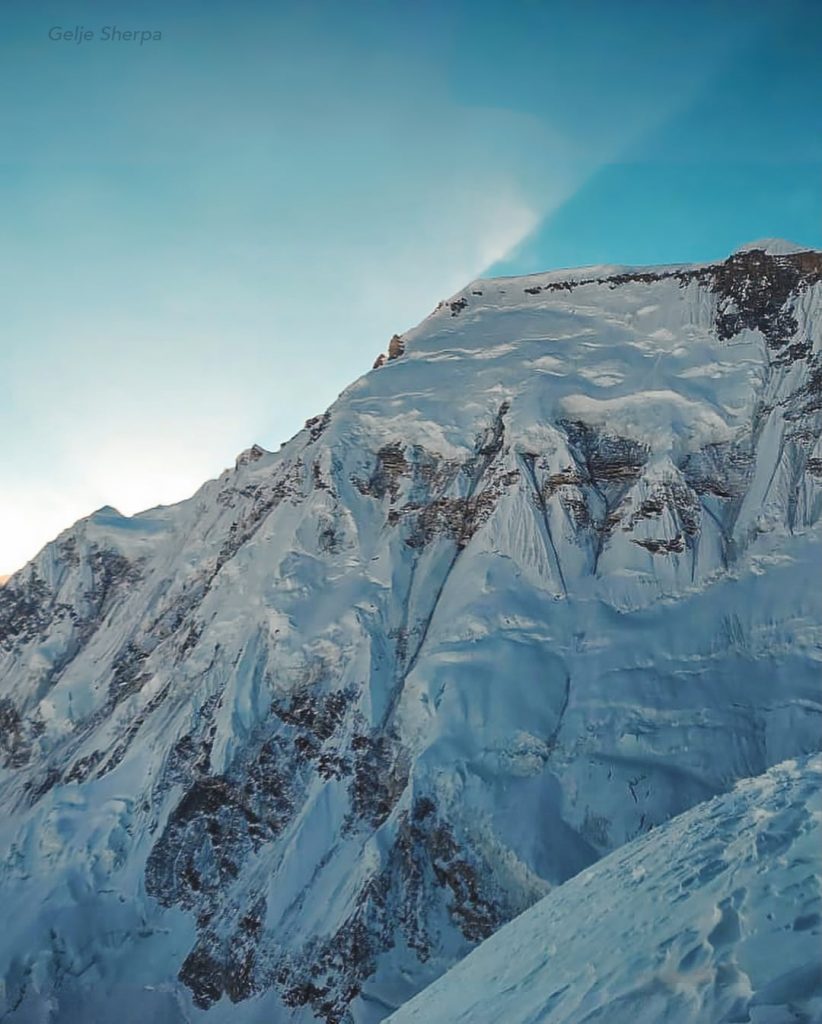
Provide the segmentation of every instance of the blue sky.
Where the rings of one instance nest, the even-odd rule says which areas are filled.
[[[228,2],[189,0],[135,4],[5,0],[0,9],[0,292],[4,312],[0,375],[0,572],[14,570],[68,523],[107,502],[126,512],[185,497],[255,440],[274,449],[369,366],[392,333],[406,329],[473,277],[599,262],[666,262],[720,258],[745,241],[769,235],[822,246],[822,3],[761,0],[664,4],[647,0],[469,2]],[[162,41],[143,44],[99,41],[102,26],[162,31]],[[48,40],[49,28],[90,28],[98,38],[81,44]]]

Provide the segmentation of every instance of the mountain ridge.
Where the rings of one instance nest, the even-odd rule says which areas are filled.
[[[721,266],[726,260],[717,260],[695,263],[678,263],[647,265],[637,264],[594,264],[535,272],[527,274],[474,279],[449,298],[440,302],[435,312],[483,284],[538,280],[545,280],[551,283],[565,282],[570,273],[573,282],[578,284],[577,275],[592,276],[595,272],[598,276],[611,278],[624,274],[651,274],[685,270],[696,270]],[[793,255],[801,253],[822,254],[822,248],[798,244],[786,239],[774,238],[764,238],[742,244],[733,251],[730,257],[752,251],[759,251],[766,255]],[[247,461],[253,461],[263,456],[275,454],[274,450],[255,442],[237,455],[235,469]],[[109,510],[126,519],[144,515],[158,508],[173,507],[191,499],[184,498],[167,506],[153,506],[130,515],[124,515],[111,506],[106,505],[81,518],[78,522]],[[307,429],[309,424],[320,421],[322,417],[316,416],[309,419],[303,429]],[[4,581],[10,579],[16,573],[11,573],[0,577]],[[293,438],[279,446],[284,448]],[[394,335],[398,340],[403,335]]]
[[[389,1018],[390,1024],[437,1021],[453,1024],[532,1024],[536,1019],[566,1024],[606,1020],[614,1024],[734,1020],[759,1022],[816,1019],[822,1009],[822,968],[819,962],[820,879],[807,871],[817,861],[820,842],[822,759],[818,757],[780,764],[762,776],[738,783],[730,793],[701,804],[599,861],[495,934],[443,977]],[[619,934],[618,952],[612,946],[613,934]]]
[[[463,290],[395,342],[381,366],[357,380],[276,454],[254,447],[187,501],[125,518],[106,508],[62,533],[0,591],[0,794],[11,813],[0,826],[0,886],[13,913],[0,953],[7,1012],[105,1018],[126,987],[135,1012],[168,1021],[232,1019],[375,1024],[512,917],[601,857],[681,811],[786,758],[818,750],[820,633],[819,568],[822,254],[749,251],[717,264],[624,272],[571,282],[504,279]],[[121,935],[112,949],[98,937]]]

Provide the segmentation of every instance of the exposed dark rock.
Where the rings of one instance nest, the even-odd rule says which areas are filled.
[[[243,863],[263,843],[272,838],[275,830],[272,822],[263,821],[250,807],[243,794],[227,778],[218,776],[195,781],[171,814],[160,838],[151,850],[146,864],[145,881],[147,893],[165,906],[177,905],[186,909],[201,909],[201,903],[218,903],[225,888],[238,874]]]
[[[239,455],[235,461],[235,470],[247,465],[256,462],[267,454],[269,454],[265,449],[258,445],[254,444]]]
[[[396,501],[399,491],[399,480],[409,472],[409,464],[405,457],[403,445],[399,442],[393,442],[379,449],[376,454],[376,465],[368,481],[354,480],[355,485],[362,494],[366,494],[381,500],[388,494],[392,502]]]
[[[585,488],[589,483],[586,475],[576,466],[568,465],[559,472],[546,475],[542,488],[542,498],[543,502],[556,495],[563,509],[570,518],[578,530],[585,530],[592,525],[592,517],[585,492]],[[536,457],[533,457],[535,478],[536,480]]]
[[[475,440],[475,450],[477,455],[489,459],[499,454],[503,446],[505,431],[504,419],[510,408],[509,402],[503,401],[500,406],[491,425],[479,434]]]
[[[400,626],[390,630],[387,634],[388,638],[394,641],[394,647],[396,659],[398,664],[405,664],[407,659],[409,632],[407,626]]]
[[[58,600],[56,592],[39,577],[35,568],[31,566],[26,577],[19,574],[0,589],[0,647],[10,651],[14,646],[32,642],[44,637],[47,630],[58,622],[69,620],[71,627],[63,649],[55,656],[44,684],[56,678],[92,635],[125,585],[133,585],[140,577],[139,567],[131,563],[117,552],[92,545],[85,555],[89,566],[92,583],[88,591],[77,595],[74,605]],[[81,559],[76,538],[71,536],[61,542],[58,548],[66,569],[76,568]]]
[[[442,496],[466,467],[456,462],[427,451],[419,445],[415,445],[405,450],[403,457],[405,462],[402,472],[398,472],[395,478],[397,486],[401,478],[406,481],[406,500],[401,507],[393,507],[388,510],[387,521],[389,525],[395,525],[404,519],[412,518],[434,500],[434,496]],[[392,505],[396,498],[392,497]]]
[[[436,942],[434,906],[445,896],[449,914],[470,943],[480,942],[514,914],[512,908],[504,907],[488,890],[489,869],[459,844],[450,825],[437,817],[434,801],[422,796],[400,818],[396,838],[381,870],[363,887],[352,915],[328,940],[308,944],[299,954],[284,958],[273,976],[287,1006],[309,1006],[327,1024],[340,1024],[347,1020],[348,1007],[375,968],[377,957],[393,947],[397,929],[422,962],[428,959]]]
[[[169,777],[189,784],[148,858],[145,890],[166,906],[176,905],[196,913],[199,924],[198,939],[181,968],[179,979],[191,989],[195,1003],[205,1009],[225,995],[235,1002],[275,984],[287,1006],[309,1006],[328,1024],[343,1024],[349,1006],[376,965],[377,955],[391,947],[397,922],[422,960],[427,956],[434,940],[427,932],[427,909],[437,890],[449,892],[449,912],[470,942],[480,941],[505,915],[483,889],[480,869],[460,847],[449,825],[437,820],[433,800],[418,799],[412,815],[401,815],[398,837],[382,870],[364,885],[351,916],[326,940],[313,940],[300,953],[276,960],[276,947],[267,946],[263,927],[264,903],[246,910],[225,905],[225,893],[247,858],[275,836],[292,811],[294,784],[299,784],[300,764],[312,764],[323,777],[350,777],[351,812],[345,829],[376,828],[385,822],[408,787],[409,755],[392,735],[355,731],[349,742],[353,763],[349,763],[331,746],[357,696],[353,689],[320,694],[315,683],[300,688],[272,707],[276,719],[290,731],[264,741],[257,755],[242,754],[226,776],[195,776],[208,768],[201,727],[179,740],[168,766]],[[247,780],[240,789],[232,779]],[[226,925],[226,913],[236,922]]]
[[[377,956],[392,946],[392,924],[388,918],[389,878],[384,874],[373,877],[361,892],[353,912],[339,929],[327,940],[313,942],[304,947],[300,955],[283,958],[274,975],[284,1004],[291,1007],[310,1006],[316,1015],[328,1024],[340,1024],[347,1019],[348,1007],[360,992],[363,982],[375,969]]]
[[[511,485],[518,477],[515,470],[500,476],[477,494],[465,497],[447,497],[437,498],[419,510],[413,527],[405,543],[412,548],[423,548],[438,536],[452,537],[460,548],[464,547],[484,523],[488,521],[504,488]]]
[[[140,711],[130,723],[124,734],[112,750],[104,764],[97,772],[97,778],[102,777],[119,765],[125,755],[138,732],[148,717],[162,704],[169,692],[170,684],[166,684]]]
[[[0,742],[5,746],[10,746],[15,740],[20,731],[20,716],[9,697],[2,697],[0,700]]]
[[[182,659],[197,645],[204,630],[204,623],[196,620],[191,622],[187,631],[180,645],[178,653],[178,659]]]
[[[744,442],[720,442],[707,445],[695,452],[688,453],[681,464],[680,468],[688,484],[698,494],[709,494],[722,498],[739,498],[745,491],[753,471],[754,461],[750,441]]]
[[[44,796],[56,785],[61,781],[62,775],[60,769],[52,765],[46,767],[45,772],[38,777],[29,781],[25,784],[24,788],[28,795],[29,802],[33,805]]]
[[[475,493],[473,485],[468,494],[450,495],[445,493],[460,475],[482,479],[482,467],[490,464],[501,450],[504,436],[503,419],[508,406],[504,403],[492,425],[477,436],[475,455],[462,465],[426,451],[420,445],[404,448],[399,441],[383,447],[377,452],[376,465],[369,481],[353,480],[361,493],[380,499],[389,496],[392,505],[398,500],[401,480],[407,480],[407,501],[400,507],[388,509],[387,524],[394,525],[405,519],[412,521],[406,542],[410,547],[423,548],[437,535],[451,536],[461,548],[489,517],[503,488],[511,485],[517,478],[517,471],[499,472],[488,477]]]
[[[587,469],[590,480],[596,485],[603,487],[615,484],[619,487],[625,487],[633,483],[639,476],[647,460],[649,450],[646,446],[632,439],[605,433],[582,421],[559,420],[557,424],[564,429],[571,444],[578,450]]]
[[[623,529],[632,530],[640,520],[658,518],[667,510],[681,524],[685,534],[692,537],[699,532],[701,516],[700,504],[693,490],[678,480],[663,480],[655,483],[639,506],[633,510],[623,521]]]
[[[27,579],[21,579],[19,575],[0,589],[0,646],[9,651],[16,644],[28,643],[41,637],[52,623],[66,618],[74,619],[77,615],[69,605],[56,602],[54,594],[37,574],[35,569],[31,567]]]
[[[146,867],[146,891],[165,905],[176,905],[195,912],[200,926],[197,943],[185,961],[180,977],[192,989],[199,1006],[208,1006],[225,992],[235,1002],[272,983],[260,975],[257,952],[263,913],[260,909],[247,911],[229,941],[220,938],[215,923],[232,911],[226,896],[227,884],[240,873],[245,862],[265,844],[275,839],[291,819],[299,794],[315,769],[322,777],[344,777],[354,770],[331,744],[355,698],[353,689],[318,694],[315,683],[304,685],[272,705],[272,722],[237,755],[227,773],[217,776],[207,775],[219,697],[215,694],[202,708],[196,727],[178,740],[168,761],[158,795],[177,782],[188,786],[151,852]]]
[[[195,1004],[202,1009],[206,1009],[221,998],[225,990],[224,967],[222,961],[215,956],[210,947],[215,941],[212,936],[211,942],[206,939],[199,942],[186,958],[178,974],[179,979],[191,990]]]
[[[78,759],[72,765],[65,777],[65,783],[75,782],[79,783],[85,781],[92,773],[96,767],[103,759],[104,755],[102,751],[96,750],[89,754]]]
[[[405,348],[405,342],[401,335],[394,334],[390,340],[388,348],[388,354],[387,359],[390,361],[398,358],[404,354]]]
[[[205,1010],[226,993],[232,1003],[238,1003],[253,996],[267,985],[258,968],[258,952],[266,910],[266,900],[261,897],[240,917],[235,926],[224,939],[215,929],[208,927],[201,933],[195,946],[186,958],[177,977],[191,990],[195,1004]]]
[[[353,687],[323,695],[318,694],[308,687],[303,687],[294,691],[287,702],[275,701],[272,705],[272,710],[279,719],[299,730],[312,734],[321,743],[331,738],[339,726],[346,712],[352,705],[356,697],[356,693]]]
[[[460,466],[450,462],[415,460],[413,473],[415,485],[411,490],[412,500],[388,517],[391,525],[404,517],[412,522],[405,544],[413,548],[422,549],[438,536],[449,536],[461,550],[490,516],[502,492],[518,480],[518,470],[493,466],[502,449],[504,440],[504,418],[510,406],[504,401],[490,426],[475,438],[475,454]],[[455,495],[444,493],[454,481],[459,472],[470,481],[467,493]]]
[[[222,697],[218,694],[214,694],[205,701],[199,711],[194,728],[179,738],[172,748],[164,766],[163,778],[160,784],[160,793],[173,784],[182,784],[188,786],[196,779],[209,774],[210,768],[210,759],[216,728],[214,718]]]
[[[648,550],[653,554],[661,554],[682,553],[685,549],[685,542],[682,535],[678,534],[673,539],[632,539],[634,543]]]
[[[166,905],[175,904],[196,912],[200,926],[197,944],[187,958],[179,977],[190,987],[199,1006],[208,1006],[224,993],[236,1002],[275,982],[259,959],[262,911],[247,911],[229,940],[223,940],[215,922],[232,909],[226,906],[226,886],[261,845],[276,838],[292,814],[299,789],[305,785],[310,764],[324,777],[362,776],[363,771],[385,768],[385,776],[376,783],[371,778],[370,793],[363,797],[362,813],[381,815],[395,778],[396,751],[386,759],[379,744],[365,738],[359,749],[356,769],[330,745],[356,695],[352,689],[317,694],[316,683],[304,686],[273,705],[274,722],[288,731],[271,735],[241,753],[225,776],[196,778],[170,817],[163,833],[150,854],[146,870],[146,890]],[[178,778],[191,776],[206,767],[206,752],[192,734],[179,740],[170,770]],[[283,981],[286,999],[298,1006],[298,994],[314,991]]]
[[[321,415],[310,418],[305,422],[305,429],[308,429],[310,434],[309,443],[314,444],[324,432],[330,421],[331,416],[330,412],[326,411]]]
[[[789,366],[798,361],[807,359],[811,356],[812,350],[812,344],[810,340],[796,341],[782,349],[773,359],[771,365],[775,367],[780,367]]]
[[[353,775],[350,790],[352,811],[347,823],[349,829],[358,823],[365,822],[376,829],[389,817],[407,785],[410,767],[408,753],[394,737],[383,733],[355,735],[351,743],[354,758]]]
[[[786,404],[785,419],[789,421],[794,421],[810,417],[822,411],[822,354],[817,353],[808,362],[809,375],[807,381],[795,391]]]
[[[250,508],[246,507],[244,514],[232,523],[217,558],[214,573],[218,572],[256,532],[269,513],[285,500],[295,500],[302,496],[303,492],[301,469],[297,462],[280,467],[272,480],[245,487],[241,492],[243,496],[252,499]],[[319,424],[316,429],[321,433],[325,425]]]
[[[549,475],[545,482],[545,491],[547,497],[567,486],[578,487],[587,482],[586,479],[576,466],[569,465],[563,468],[560,472]]]
[[[800,287],[822,281],[822,254],[810,252],[776,256],[767,256],[763,250],[751,250],[735,254],[713,269],[712,288],[720,298],[717,316],[717,331],[721,339],[729,339],[744,329],[760,330],[771,348],[782,348],[795,334],[799,325],[788,305],[788,300],[799,291]]]
[[[315,459],[312,464],[312,474],[314,486],[316,489],[323,490],[330,490],[330,487],[323,477],[321,465],[319,459]]]
[[[319,524],[318,533],[318,547],[321,552],[328,553],[335,553],[339,551],[340,545],[340,536],[335,523],[331,520],[321,520]]]
[[[141,577],[140,566],[132,563],[121,554],[109,549],[101,549],[93,545],[87,556],[92,572],[92,586],[83,596],[88,608],[82,629],[85,634],[84,641],[93,632],[125,589],[138,583]]]
[[[133,641],[129,641],[114,660],[114,673],[108,689],[110,703],[116,705],[139,691],[151,677],[142,671],[143,665],[150,653],[141,648]]]
[[[28,756],[28,747],[25,741],[22,721],[19,713],[10,698],[3,696],[0,700],[0,749],[7,757],[6,763],[12,767],[25,762]]]
[[[482,874],[479,866],[468,859],[458,844],[448,823],[436,823],[425,835],[424,841],[438,884],[452,892],[449,913],[466,938],[478,943],[490,935],[505,921],[500,907],[483,892]]]
[[[81,564],[82,559],[78,550],[77,541],[74,536],[69,536],[62,541],[58,542],[58,550],[60,559],[66,567],[75,568]]]
[[[196,644],[203,629],[203,624],[195,619],[194,615],[210,589],[214,574],[200,570],[184,581],[181,589],[172,591],[159,602],[154,616],[143,628],[143,641],[147,649],[154,650],[159,644],[175,634],[181,634],[177,651],[177,659],[181,660]]]
[[[595,569],[608,537],[622,520],[621,505],[629,488],[640,476],[650,453],[646,446],[632,439],[605,433],[601,429],[581,421],[559,420],[556,424],[564,429],[573,450],[582,478],[604,502],[604,509],[593,515],[581,484],[566,482],[559,483],[561,499],[565,492],[564,503],[580,527],[592,530],[595,543]]]

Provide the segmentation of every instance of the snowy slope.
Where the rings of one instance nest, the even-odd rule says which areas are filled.
[[[389,1018],[390,1024],[563,1024],[690,1024],[694,1022],[749,1022],[759,1024],[822,1021],[822,759],[818,757],[787,762],[686,813],[598,862],[496,933],[447,974]]]
[[[9,922],[0,937],[0,1011],[13,1020],[109,1020],[126,999],[136,1019],[374,1023],[408,999],[506,922],[596,859],[745,777],[820,746],[820,512],[822,508],[822,253],[746,250],[717,265],[637,269],[606,267],[473,283],[389,347],[389,354],[276,454],[254,447],[186,502],[125,518],[107,507],[65,532],[0,591],[0,885]]]

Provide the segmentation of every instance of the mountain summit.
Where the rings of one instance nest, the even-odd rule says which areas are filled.
[[[791,255],[802,252],[806,252],[813,251],[809,246],[801,246],[787,240],[781,239],[768,238],[758,240],[745,244],[735,251],[738,253],[757,250],[761,251],[768,255],[776,256]]]
[[[599,859],[746,777],[820,748],[820,514],[822,510],[822,252],[778,252],[758,243],[720,263],[653,268],[598,267],[473,283],[440,306],[276,454],[255,446],[186,502],[128,517],[106,508],[64,532],[0,590],[0,878],[5,924],[0,941],[0,1016],[11,1021],[254,1021],[376,1024],[510,920]]]

